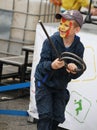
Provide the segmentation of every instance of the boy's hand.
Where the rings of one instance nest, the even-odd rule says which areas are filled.
[[[76,71],[74,70],[77,70],[77,66],[73,63],[69,63],[67,66],[67,69],[66,69],[68,73],[76,74]]]
[[[61,60],[60,62],[59,58],[58,58],[54,60],[51,65],[52,69],[56,69],[54,70],[62,68],[65,64],[64,60]]]

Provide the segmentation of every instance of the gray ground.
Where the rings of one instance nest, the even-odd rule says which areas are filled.
[[[25,90],[21,91],[23,90],[18,90],[7,92],[0,93],[0,109],[5,109],[3,110],[7,109],[8,111],[8,109],[15,110],[25,110],[25,112],[28,108],[29,102],[29,96],[27,91],[29,91],[25,89]],[[26,116],[16,116],[4,115],[0,115],[0,130],[36,130],[36,124],[28,123],[27,121],[28,117]],[[17,98],[17,99],[10,100],[6,101],[8,100],[1,100],[2,97],[13,98]],[[25,95],[25,96],[18,98],[17,97],[21,96],[19,95]],[[26,94],[25,92],[26,91]]]
[[[9,110],[7,109],[12,110],[25,110],[25,112],[28,108],[29,102],[29,89],[26,89],[22,90],[17,90],[11,91],[0,93],[0,110],[2,109],[6,110],[5,109]],[[26,116],[18,116],[2,115],[0,113],[0,130],[37,130],[36,127],[36,123],[29,123],[28,121],[28,117]],[[2,100],[2,97],[12,98],[12,100]],[[58,128],[58,130],[63,130],[60,128]],[[21,96],[22,94],[22,97],[18,98],[17,97]],[[26,96],[23,96],[24,95]]]

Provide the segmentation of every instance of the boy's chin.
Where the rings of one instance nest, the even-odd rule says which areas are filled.
[[[66,35],[61,35],[60,33],[60,37],[65,38],[66,38]]]

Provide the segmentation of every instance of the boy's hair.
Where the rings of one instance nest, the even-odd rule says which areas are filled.
[[[79,27],[79,24],[75,21],[73,21],[74,28],[75,27]]]

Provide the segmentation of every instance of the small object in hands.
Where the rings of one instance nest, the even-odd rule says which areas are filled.
[[[73,53],[69,52],[63,52],[61,55],[61,56],[60,60],[64,60],[65,62],[65,66],[68,70],[67,66],[67,62],[65,61],[69,60],[73,62],[77,65],[77,69],[75,69],[75,72],[80,72],[80,71],[84,72],[86,69],[86,65],[84,61],[82,60],[84,59],[82,59],[78,56]]]

